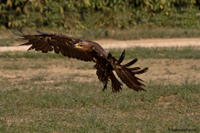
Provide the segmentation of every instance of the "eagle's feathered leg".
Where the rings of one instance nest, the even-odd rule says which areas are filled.
[[[117,79],[111,69],[110,71],[109,71],[105,69],[104,71],[97,63],[94,67],[97,69],[96,75],[97,74],[98,78],[102,83],[103,81],[104,86],[103,91],[106,89],[107,89],[107,84],[109,80],[111,80],[112,90],[114,92],[118,92],[123,89],[121,87],[122,85]]]
[[[107,84],[109,80],[108,77],[108,73],[107,75],[108,71],[107,73],[106,71],[102,69],[103,68],[99,66],[101,65],[97,64],[94,66],[97,70],[96,73],[98,77],[98,79],[102,82],[103,82],[104,85],[103,92],[106,88],[107,90]]]

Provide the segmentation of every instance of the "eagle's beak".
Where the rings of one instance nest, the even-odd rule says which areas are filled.
[[[78,43],[74,45],[74,48],[78,48],[82,49],[81,45],[80,47]]]

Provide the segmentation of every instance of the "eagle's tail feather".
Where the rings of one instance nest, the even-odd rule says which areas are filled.
[[[117,64],[120,64],[123,60],[125,56],[125,50],[124,50],[121,55],[118,61],[117,60]]]
[[[110,77],[111,75],[111,77],[112,91],[114,92],[118,92],[123,89],[121,87],[122,85],[117,79],[113,73],[112,71]]]
[[[133,60],[129,62],[124,65],[121,66],[128,67],[132,65],[138,61],[138,59],[136,58],[134,59]]]
[[[142,86],[146,86],[142,83],[143,81],[143,80],[135,76],[135,74],[140,74],[145,73],[148,69],[149,68],[145,68],[141,70],[139,67],[131,68],[127,68],[138,61],[138,59],[135,59],[131,61],[124,65],[123,65],[116,63],[115,64],[115,59],[117,58],[112,57],[112,56],[109,52],[108,60],[110,60],[111,64],[116,72],[118,76],[121,80],[124,83],[130,88],[131,88],[137,91],[141,91],[141,90],[145,91],[146,90],[141,87]]]

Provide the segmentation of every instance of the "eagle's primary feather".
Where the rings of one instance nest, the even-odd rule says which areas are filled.
[[[25,35],[22,31],[20,27],[19,29],[20,33],[19,34],[13,33],[22,37],[22,39],[27,40],[29,41],[20,45],[31,45],[31,47],[27,50],[32,50],[41,51],[44,53],[48,53],[49,51],[53,51],[57,54],[60,53],[64,56],[66,56],[70,58],[75,58],[84,61],[91,61],[96,63],[94,67],[98,70],[96,73],[100,81],[103,82],[104,86],[103,90],[107,89],[107,84],[110,79],[111,81],[112,91],[115,92],[122,90],[121,85],[122,87],[122,85],[116,77],[113,71],[117,71],[116,72],[118,76],[121,80],[124,83],[130,88],[137,91],[144,90],[141,86],[144,86],[143,81],[143,80],[136,77],[135,74],[141,74],[147,71],[149,69],[147,68],[141,70],[139,67],[129,68],[129,67],[138,61],[138,59],[134,59],[131,61],[123,65],[121,64],[124,59],[125,55],[125,50],[124,50],[119,59],[114,57],[113,57],[111,53],[107,53],[98,43],[91,41],[82,41],[82,40],[67,36],[62,34],[52,33],[44,33],[40,31],[36,31],[40,34],[34,35]]]

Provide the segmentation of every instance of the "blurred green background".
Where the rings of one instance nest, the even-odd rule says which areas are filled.
[[[11,28],[16,27],[20,25],[28,27],[61,27],[65,29],[78,29],[101,28],[123,29],[136,28],[143,28],[166,27],[196,28],[200,28],[200,0],[0,0],[0,25],[1,29]]]
[[[18,25],[22,26],[25,33],[33,34],[33,31],[37,28],[45,32],[59,32],[83,39],[89,39],[89,40],[105,38],[110,38],[124,40],[128,40],[142,38],[161,38],[194,37],[200,37],[200,0],[0,0],[0,35],[3,30],[3,34],[7,33],[7,37],[10,37],[10,30],[17,29]],[[0,45],[8,45],[6,42]]]

